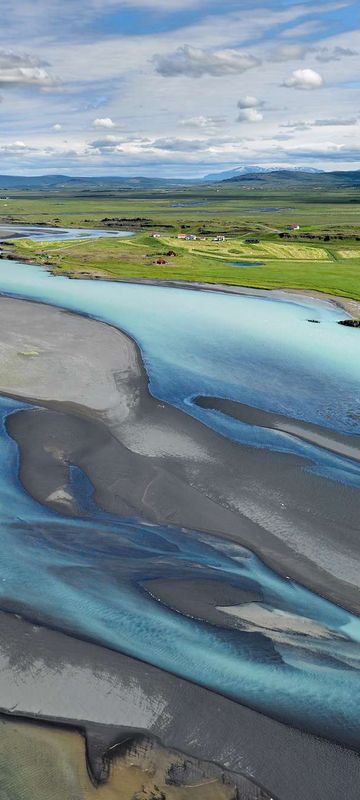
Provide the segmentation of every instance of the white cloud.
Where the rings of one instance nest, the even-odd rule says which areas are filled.
[[[39,88],[54,86],[57,82],[49,73],[43,64],[38,59],[26,54],[18,54],[12,51],[0,50],[0,86],[5,87],[30,85],[41,87]]]
[[[237,119],[240,122],[245,121],[243,122],[248,122],[252,123],[261,122],[263,119],[263,114],[254,108],[248,108],[240,111]]]
[[[58,123],[57,123],[53,125],[53,130],[57,132],[61,130],[62,129],[62,125]]]
[[[259,107],[263,106],[263,102],[256,97],[251,95],[248,95],[243,97],[239,100],[237,105],[239,109],[238,119],[237,117],[238,122],[248,122],[252,123],[261,122],[263,119],[263,114],[259,111]]]
[[[215,117],[199,115],[194,117],[182,119],[179,123],[181,126],[200,129],[213,128],[219,127],[225,123],[225,117]]]
[[[153,141],[150,145],[150,147],[158,150],[173,152],[188,152],[192,153],[196,151],[206,150],[207,146],[207,140],[199,139],[183,139],[174,137],[172,138],[160,138]]]
[[[205,75],[216,77],[239,74],[260,64],[260,60],[250,54],[233,49],[213,51],[207,51],[186,45],[178,48],[175,52],[163,55],[156,54],[152,60],[158,73],[164,77],[175,77],[181,75],[193,78],[199,78]]]
[[[95,119],[93,123],[94,127],[99,128],[103,128],[110,129],[115,127],[115,124],[110,117],[105,117],[107,118],[99,118]]]
[[[302,90],[312,90],[321,88],[323,85],[323,79],[321,75],[314,70],[308,68],[300,69],[294,71],[290,77],[284,81],[284,86]]]
[[[102,151],[111,151],[113,152],[121,146],[124,140],[116,136],[110,135],[106,135],[103,139],[99,139],[94,141],[90,143],[90,147],[97,150]]]
[[[238,104],[237,104],[239,109],[243,109],[254,108],[261,106],[263,103],[258,98],[254,96],[247,95],[239,99]]]
[[[18,154],[23,155],[25,151],[31,152],[33,148],[28,148],[26,144],[22,141],[17,141],[6,144],[2,144],[0,147],[0,153],[4,155],[16,155]]]

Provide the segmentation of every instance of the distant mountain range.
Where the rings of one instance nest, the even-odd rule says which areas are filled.
[[[208,182],[221,182],[225,180],[236,178],[251,174],[264,174],[282,171],[280,167],[274,166],[266,167],[250,165],[242,165],[231,170],[215,173],[211,173],[205,176],[201,181]],[[295,172],[307,173],[311,174],[316,173],[322,173],[322,170],[311,167],[295,167],[290,169],[286,168],[286,171]]]
[[[348,187],[354,187],[360,185],[360,170],[354,171],[338,171],[330,172],[316,171],[292,170],[287,169],[246,174],[238,174],[221,181],[227,185],[234,184],[262,186],[268,188],[283,188],[298,187],[302,186],[307,187],[333,188]]]
[[[138,189],[146,190],[176,187],[197,186],[214,183],[252,185],[269,188],[310,186],[329,188],[336,188],[340,186],[348,187],[360,185],[360,170],[326,172],[312,168],[302,168],[282,169],[269,167],[249,166],[240,166],[234,169],[217,173],[211,173],[200,179],[165,179],[153,177],[104,176],[80,177],[61,175],[18,176],[14,175],[0,175],[0,191],[5,194],[7,190],[44,190],[48,189],[53,191],[70,190],[85,192],[104,192],[119,189],[125,190]]]
[[[140,176],[136,177],[106,176],[76,177],[54,174],[56,175],[24,176],[0,175],[0,189],[4,188],[33,189],[55,188],[59,189],[66,188],[98,188],[99,190],[113,188],[151,188],[164,186],[192,184],[198,181],[175,179],[148,178]]]

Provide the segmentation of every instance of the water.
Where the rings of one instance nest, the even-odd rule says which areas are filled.
[[[86,476],[73,467],[70,478],[83,515],[76,520],[42,507],[24,492],[18,478],[18,451],[6,432],[7,415],[30,406],[3,398],[0,402],[0,467],[1,527],[0,594],[3,603],[29,617],[124,652],[212,689],[288,723],[360,748],[358,709],[360,702],[360,619],[269,569],[250,551],[212,536],[112,517],[96,508]],[[230,438],[264,448],[283,449],[312,459],[314,468],[331,479],[357,484],[360,469],[356,464],[276,432],[256,429],[197,406],[191,401],[197,395],[215,395],[313,422],[343,433],[359,433],[360,370],[358,331],[338,326],[339,312],[326,304],[317,306],[318,326],[308,325],[310,303],[238,296],[98,281],[76,281],[52,276],[42,268],[0,261],[0,292],[38,300],[110,322],[131,334],[141,347],[153,395],[187,412]],[[147,580],[177,578],[199,581],[199,577],[256,592],[265,611],[293,614],[299,623],[308,620],[308,632],[300,634],[290,630],[271,636],[255,625],[252,632],[219,628],[173,612],[146,593]]]
[[[254,267],[265,266],[263,262],[245,261],[236,261],[232,262],[227,262],[226,261],[225,266],[241,267]]]
[[[141,349],[150,381],[150,390],[154,396],[179,408],[232,440],[257,447],[300,455],[313,463],[312,469],[319,474],[360,486],[360,472],[357,464],[280,432],[251,426],[195,404],[192,398],[202,395],[218,396],[320,425],[345,434],[360,434],[360,384],[359,331],[336,324],[344,314],[334,307],[324,304],[317,306],[317,317],[322,324],[314,326],[308,323],[309,316],[315,312],[313,303],[220,293],[195,291],[108,281],[72,280],[61,276],[53,277],[43,268],[4,260],[0,262],[0,293],[37,300],[96,318],[121,328],[136,340]]]
[[[62,241],[78,239],[116,237],[127,237],[133,235],[131,232],[121,231],[110,231],[94,229],[78,229],[74,228],[70,229],[32,225],[12,225],[0,224],[0,241],[5,239],[19,237],[25,237],[42,241],[53,241],[58,240]]]

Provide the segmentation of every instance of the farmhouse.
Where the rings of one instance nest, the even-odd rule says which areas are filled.
[[[181,233],[177,235],[177,239],[185,240],[187,238],[187,234],[183,233]]]
[[[298,224],[290,224],[292,225],[288,226],[288,230],[300,230],[300,225]]]
[[[218,236],[214,237],[213,241],[218,242],[224,242],[226,239],[226,237],[222,235],[216,235]]]
[[[153,233],[152,236],[152,238],[158,239],[161,238],[161,234],[159,233]]]
[[[167,262],[166,261],[164,258],[158,258],[155,263],[158,265],[166,265]]]

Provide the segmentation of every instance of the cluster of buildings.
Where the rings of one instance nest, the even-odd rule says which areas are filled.
[[[180,240],[193,241],[206,241],[208,237],[202,236],[198,237],[197,235],[188,233],[179,233],[176,238]],[[218,235],[213,238],[213,241],[218,242],[222,242],[226,240],[226,237],[222,235]],[[163,235],[159,233],[153,233],[151,238],[160,239]]]
[[[176,236],[178,237],[176,238],[189,241],[195,241],[197,240],[202,241],[206,241],[207,237],[203,236],[199,237],[193,234],[187,234],[181,233]],[[213,241],[220,242],[224,242],[226,237],[222,235],[219,235],[215,237],[214,236]]]

